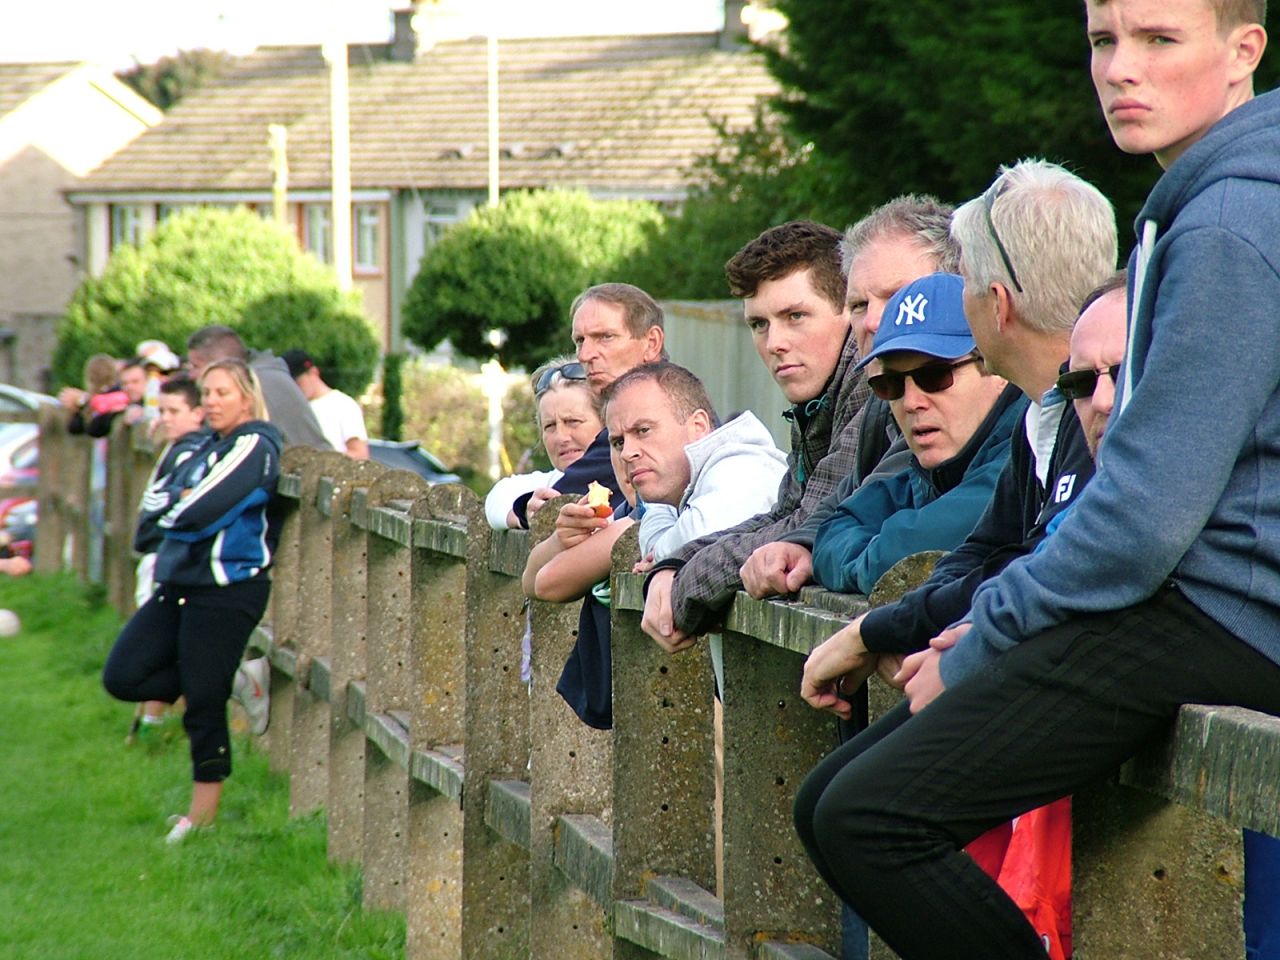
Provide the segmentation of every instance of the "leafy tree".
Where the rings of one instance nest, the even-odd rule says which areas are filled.
[[[358,395],[371,379],[379,345],[354,296],[340,291],[330,269],[299,249],[292,236],[247,210],[192,209],[168,217],[140,246],[117,246],[100,277],[86,279],[78,288],[59,327],[52,372],[57,383],[79,383],[84,360],[97,351],[127,358],[142,339],[160,339],[181,353],[189,334],[208,324],[225,324],[236,329],[250,348],[283,350],[303,346],[311,353],[331,385]]]
[[[214,80],[227,70],[234,58],[229,52],[204,49],[181,51],[174,57],[164,57],[152,64],[146,65],[138,63],[128,70],[118,73],[117,77],[162,110],[166,111],[186,95]]]
[[[953,202],[974,196],[989,183],[999,165],[1032,155],[1059,162],[1098,186],[1115,203],[1122,227],[1132,219],[1160,171],[1151,158],[1123,155],[1113,144],[1096,101],[1088,70],[1089,55],[1081,0],[779,0],[775,2],[790,21],[785,44],[765,49],[770,68],[788,91],[779,103],[792,133],[824,157],[841,193],[866,208],[905,191],[928,191]],[[1269,89],[1280,75],[1280,64],[1273,58],[1258,75],[1258,90]]]
[[[533,366],[564,349],[569,343],[569,307],[579,291],[594,283],[623,278],[616,270],[625,257],[646,243],[663,222],[657,208],[649,202],[622,200],[595,201],[581,191],[517,191],[504,196],[499,204],[478,209],[468,220],[454,227],[424,256],[402,308],[404,334],[428,350],[446,338],[464,355],[484,360],[495,356],[505,365]],[[490,343],[490,331],[497,331],[501,342],[497,348]]]

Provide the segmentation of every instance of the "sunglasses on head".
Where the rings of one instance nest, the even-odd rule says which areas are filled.
[[[951,387],[954,382],[954,371],[967,364],[979,362],[979,357],[971,355],[956,361],[941,361],[928,363],[907,371],[888,371],[869,377],[867,381],[870,388],[875,395],[884,401],[893,401],[903,398],[905,391],[905,381],[909,377],[921,391],[930,394],[939,393]]]
[[[1005,268],[1017,292],[1022,293],[1023,289],[1020,284],[1008,253],[997,232],[992,215],[994,203],[1003,193],[1008,186],[1001,177],[991,184],[982,197],[988,229]]]
[[[588,379],[585,366],[581,362],[574,361],[557,366],[549,368],[540,375],[534,386],[535,395],[539,395],[551,387],[558,374],[563,380],[583,381]]]
[[[1099,378],[1102,374],[1108,374],[1114,386],[1122,366],[1116,364],[1099,370],[1087,369],[1070,371],[1061,375],[1057,381],[1057,389],[1069,400],[1080,400],[1092,397],[1097,385]]]

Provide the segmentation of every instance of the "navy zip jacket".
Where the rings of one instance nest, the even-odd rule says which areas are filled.
[[[143,501],[144,519],[154,518],[165,537],[157,552],[156,581],[162,584],[222,586],[266,576],[278,539],[278,527],[270,511],[278,477],[282,438],[276,427],[265,421],[250,421],[233,430],[226,438],[211,433],[193,455],[173,471],[164,485],[147,491]]]
[[[148,479],[147,491],[154,487],[162,488],[167,484],[170,473],[194,454],[211,436],[211,431],[202,428],[188,433],[166,447],[158,459]],[[159,514],[148,513],[141,516],[137,525],[133,542],[133,550],[140,555],[157,551],[164,537],[164,533],[159,527]]]

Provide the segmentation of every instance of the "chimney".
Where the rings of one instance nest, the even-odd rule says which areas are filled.
[[[718,49],[730,51],[741,50],[748,39],[747,25],[744,23],[742,14],[749,0],[724,0],[724,24],[717,43]]]
[[[406,9],[398,9],[393,11],[393,35],[390,47],[390,60],[400,62],[412,62],[415,58],[417,47],[417,38],[413,23],[413,19],[416,13],[416,6],[412,6]]]

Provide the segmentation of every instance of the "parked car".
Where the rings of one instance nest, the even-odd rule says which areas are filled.
[[[13,552],[30,557],[37,515],[36,489],[38,482],[39,437],[37,424],[32,423],[0,423],[0,488],[23,488],[20,495],[0,497],[0,541],[7,541]],[[57,406],[56,397],[6,384],[0,384],[0,413],[19,413],[38,410],[43,405]]]
[[[58,405],[57,399],[50,395],[28,390],[7,384],[0,384],[0,413],[19,413],[25,411],[34,411],[39,409],[41,405]]]
[[[391,441],[379,439],[369,439],[370,458],[393,468],[410,470],[417,473],[430,483],[452,483],[461,482],[460,476],[449,470],[446,465],[422,446],[419,441]]]

